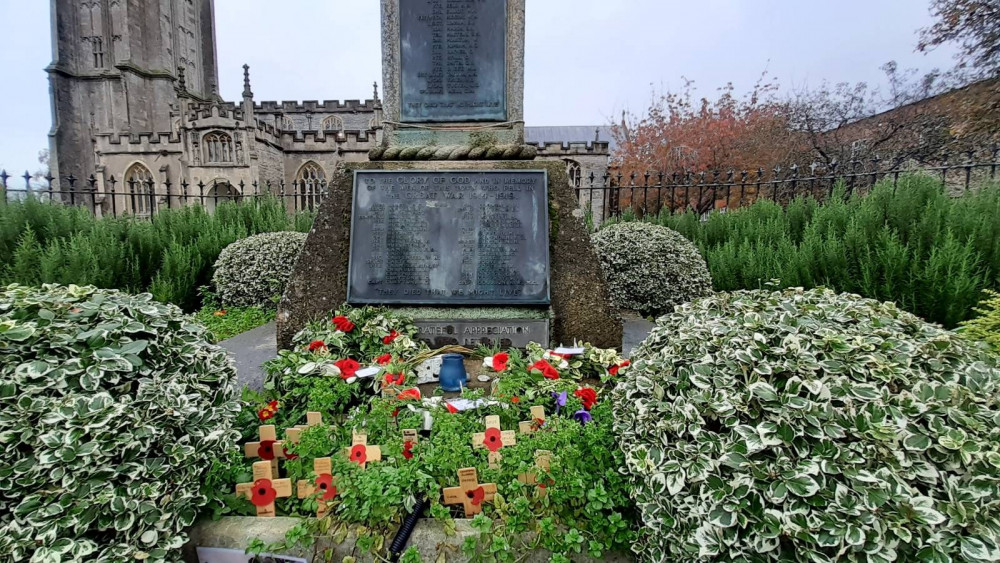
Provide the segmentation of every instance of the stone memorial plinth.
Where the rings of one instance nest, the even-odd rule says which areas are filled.
[[[527,305],[509,302],[502,298],[489,300],[480,307],[471,308],[447,301],[436,302],[435,307],[423,321],[439,327],[443,315],[450,315],[452,325],[474,321],[482,327],[499,326],[494,312],[508,312],[507,304],[530,314],[502,315],[504,324],[548,319],[551,333],[548,338],[532,330],[532,340],[545,344],[572,343],[575,338],[601,347],[620,348],[622,341],[622,325],[616,311],[611,307],[605,281],[564,166],[553,162],[405,162],[345,163],[331,179],[328,195],[321,206],[279,306],[277,325],[279,347],[288,347],[293,335],[310,320],[321,318],[348,300],[355,181],[355,172],[390,171],[399,174],[415,171],[527,171],[544,170],[547,177],[547,231],[549,262],[549,304]],[[407,305],[406,314],[419,313],[421,308]],[[370,233],[358,233],[358,238],[371,238]],[[438,341],[429,333],[427,341],[434,343]]]

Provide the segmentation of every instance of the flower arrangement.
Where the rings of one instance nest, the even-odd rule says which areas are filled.
[[[635,536],[632,513],[618,468],[622,464],[611,429],[610,402],[602,400],[612,367],[624,361],[617,353],[586,346],[580,354],[561,354],[540,347],[496,352],[483,360],[484,368],[503,374],[489,391],[465,389],[459,401],[424,395],[412,383],[412,366],[427,357],[427,349],[414,342],[415,330],[410,322],[384,310],[343,308],[323,322],[313,323],[295,337],[295,346],[268,365],[274,374],[257,410],[275,400],[280,408],[270,420],[280,431],[297,425],[306,409],[322,411],[325,420],[342,422],[302,430],[298,443],[289,445],[280,469],[289,479],[315,482],[313,459],[330,456],[337,493],[333,498],[276,498],[278,514],[307,516],[315,514],[319,501],[326,503],[333,530],[365,530],[370,537],[392,534],[406,511],[423,498],[432,500],[431,516],[447,521],[464,513],[442,503],[442,489],[454,486],[457,470],[474,466],[484,482],[497,483],[499,501],[484,502],[479,522],[490,541],[466,546],[468,553],[480,548],[505,553],[517,551],[522,532],[538,532],[541,546],[567,557],[585,553],[597,558],[610,549],[626,550]],[[483,429],[484,416],[499,415],[502,429],[518,428],[521,422],[532,421],[532,431],[508,445],[497,428]],[[366,447],[352,444],[354,430],[364,430],[368,444],[379,444],[382,460],[371,464]],[[422,429],[428,416],[434,424],[416,441],[405,439],[403,429]],[[551,465],[546,472],[535,467],[536,451],[551,451]],[[234,514],[254,514],[250,503],[223,500]],[[356,375],[367,367],[379,370],[369,384]],[[503,441],[502,462],[491,469],[489,453],[499,450]],[[481,432],[486,448],[474,448],[470,437]],[[549,415],[535,421],[531,407],[543,407]],[[525,482],[524,474],[536,474],[537,484]],[[330,366],[339,376],[324,375],[324,366]],[[248,461],[229,471],[246,471]],[[256,427],[245,428],[248,439]]]

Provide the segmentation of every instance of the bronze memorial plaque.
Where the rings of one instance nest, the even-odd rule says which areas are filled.
[[[506,0],[399,0],[400,26],[401,122],[441,122],[506,121],[506,35],[507,27]]]
[[[355,173],[349,268],[348,302],[359,304],[475,304],[524,305],[550,303],[547,178],[545,171],[468,170],[456,171],[402,170],[398,171],[359,171]]]

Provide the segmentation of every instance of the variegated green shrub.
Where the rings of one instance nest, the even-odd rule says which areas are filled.
[[[222,349],[206,343],[204,330],[174,306],[160,304],[147,294],[136,296],[88,287],[46,285],[39,289],[15,285],[0,289],[0,467],[0,561],[159,561],[180,559],[179,547],[186,541],[185,531],[207,500],[200,483],[213,460],[231,448],[238,438],[231,424],[239,409],[233,385],[235,367]]]
[[[674,306],[708,295],[712,292],[712,280],[704,259],[694,245],[677,232],[661,226],[637,222],[610,225],[594,234],[592,240],[600,260],[608,285],[612,302],[619,308],[638,312],[644,315],[656,315],[670,312]]]
[[[273,297],[282,295],[298,255],[304,245],[307,234],[297,232],[272,232],[255,235],[236,241],[222,250],[214,266],[213,285],[223,305],[232,307],[267,306],[273,307]]]
[[[979,561],[1000,559],[1000,420],[998,359],[982,348],[889,304],[825,290],[792,289],[780,292],[752,291],[720,294],[681,306],[660,321],[633,357],[631,369],[613,392],[615,422],[645,528],[637,549],[646,561],[713,559],[763,561]]]

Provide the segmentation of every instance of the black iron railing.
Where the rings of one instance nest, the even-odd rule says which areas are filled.
[[[626,213],[641,217],[649,214],[694,212],[700,214],[737,208],[765,199],[784,204],[799,196],[809,195],[819,200],[830,198],[840,185],[846,195],[865,194],[877,183],[887,180],[896,186],[904,175],[914,173],[934,176],[955,195],[998,181],[1000,162],[997,149],[978,161],[967,154],[960,163],[944,159],[933,165],[886,169],[876,160],[843,164],[777,167],[769,170],[652,172],[625,174],[611,168],[602,175],[577,176],[575,188],[580,206],[587,212],[594,226]],[[103,179],[92,176],[88,179],[39,177],[26,173],[17,179],[0,170],[1,201],[5,203],[30,196],[44,201],[84,207],[101,216],[121,216],[150,217],[163,210],[188,205],[201,205],[211,210],[222,202],[245,202],[265,198],[279,198],[289,212],[316,210],[328,192],[325,180],[294,181],[290,183],[213,181],[206,182],[136,180],[120,181],[113,176]]]

